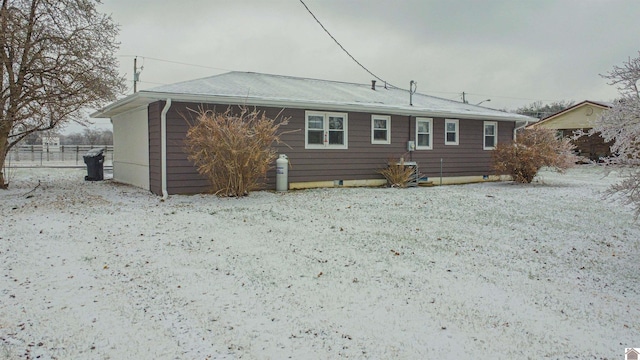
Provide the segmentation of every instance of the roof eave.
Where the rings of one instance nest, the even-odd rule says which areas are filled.
[[[112,117],[138,107],[160,100],[170,98],[175,101],[228,104],[232,105],[239,105],[262,106],[281,108],[292,108],[343,111],[380,112],[384,114],[433,117],[447,117],[465,119],[509,121],[531,121],[521,115],[515,115],[507,113],[499,116],[470,113],[466,114],[458,112],[440,111],[435,111],[423,108],[414,108],[384,105],[349,103],[338,103],[307,101],[297,101],[289,99],[272,99],[230,96],[175,93],[165,93],[141,91],[115,102],[89,116],[94,117]]]

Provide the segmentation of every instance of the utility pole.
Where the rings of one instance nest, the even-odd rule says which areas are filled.
[[[134,57],[134,63],[133,82],[133,93],[136,93],[137,91],[137,57]]]
[[[136,93],[137,91],[137,83],[139,80],[139,76],[142,69],[143,71],[143,65],[139,70],[141,71],[138,71],[137,62],[137,57],[134,57],[134,63],[133,82],[133,93]]]
[[[463,103],[467,104],[465,103],[467,103],[466,98],[466,93],[464,92],[462,92],[462,99]]]

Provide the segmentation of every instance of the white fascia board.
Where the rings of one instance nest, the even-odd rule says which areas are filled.
[[[116,101],[99,110],[96,111],[89,116],[92,118],[110,118],[112,117],[128,111],[134,108],[138,108],[141,106],[149,103],[142,99],[138,92],[137,94],[130,95],[122,99]]]
[[[131,108],[170,98],[175,102],[213,103],[235,105],[261,106],[277,108],[296,108],[308,110],[343,111],[359,112],[424,117],[445,117],[463,119],[505,121],[527,121],[527,117],[506,113],[500,116],[472,113],[467,114],[449,111],[437,111],[421,108],[412,109],[408,107],[371,104],[347,103],[336,103],[317,101],[297,101],[289,99],[270,99],[246,97],[173,93],[147,92],[143,90],[108,106],[101,110],[91,114],[91,117],[109,117],[125,111]],[[127,109],[117,109],[123,107],[124,105]]]

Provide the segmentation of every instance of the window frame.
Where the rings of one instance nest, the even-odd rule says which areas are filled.
[[[496,148],[498,141],[498,122],[496,121],[484,121],[483,126],[482,140],[483,142],[483,150],[493,150]],[[487,136],[486,134],[486,130],[489,125],[494,127],[493,142],[493,146],[487,146],[486,141]]]
[[[416,150],[433,150],[433,118],[429,118],[417,117],[415,125],[415,133],[416,135],[415,140]],[[425,134],[419,132],[419,122],[427,122],[428,124],[429,146],[425,146],[419,145],[419,134]]]
[[[371,114],[371,144],[391,144],[391,116],[387,115],[379,115]],[[385,130],[386,134],[386,140],[375,140],[375,130],[381,131],[379,130]],[[375,120],[384,120],[386,125],[385,129],[375,129]]]
[[[459,119],[445,119],[444,130],[444,137],[445,145],[459,145],[460,132],[459,123]],[[448,141],[448,136],[446,136],[450,133],[447,129],[447,125],[451,123],[456,125],[455,126],[455,141]]]
[[[305,149],[348,149],[348,114],[346,113],[315,111],[305,111]],[[322,132],[323,144],[309,144],[309,116],[318,116],[323,118],[323,125]],[[343,120],[343,125],[341,130],[343,133],[343,144],[330,144],[329,142],[330,132],[336,132],[336,129],[330,129],[330,117],[341,117]]]

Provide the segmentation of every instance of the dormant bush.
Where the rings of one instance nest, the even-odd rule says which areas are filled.
[[[561,172],[574,166],[578,158],[573,152],[574,148],[569,139],[556,139],[555,131],[550,129],[536,128],[530,128],[519,132],[515,141],[508,143],[499,143],[493,153],[493,169],[497,174],[510,175],[515,182],[524,183],[531,183],[540,169],[545,166],[557,171]]]
[[[187,132],[186,140],[188,159],[196,165],[198,172],[208,178],[211,184],[212,190],[216,195],[236,197],[248,195],[250,191],[258,189],[263,185],[267,172],[271,167],[277,155],[273,143],[280,143],[279,127],[288,124],[288,119],[279,120],[268,118],[265,113],[255,110],[251,111],[245,107],[241,107],[235,113],[230,107],[224,112],[219,112],[199,110],[196,121]]]
[[[388,160],[388,166],[378,171],[381,174],[387,179],[387,184],[391,187],[407,187],[407,185],[414,175],[414,168],[407,166],[405,166],[404,159],[401,158],[399,161],[392,159]]]

